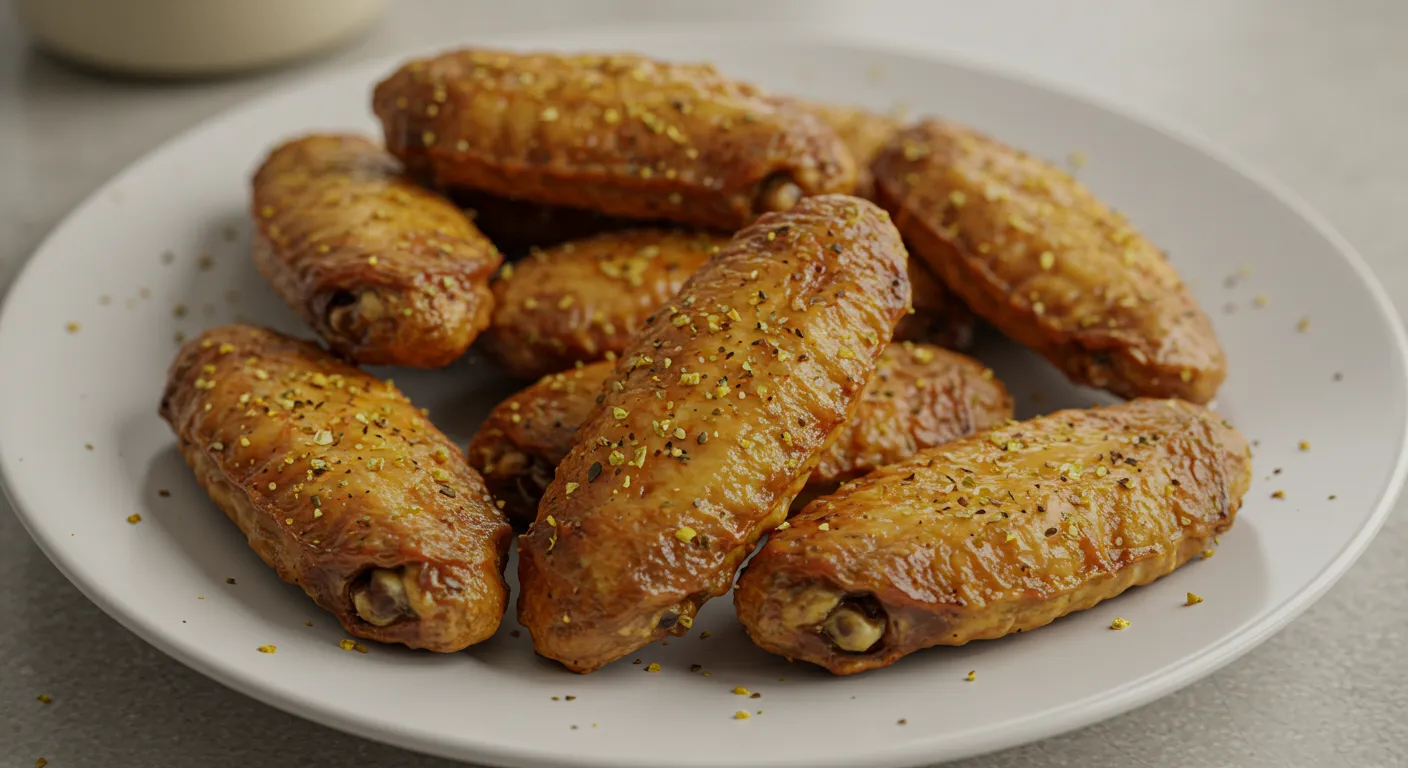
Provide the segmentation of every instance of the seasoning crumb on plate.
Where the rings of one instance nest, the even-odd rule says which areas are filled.
[[[1210,558],[1214,556],[1215,550],[1209,548],[1202,551],[1201,554],[1201,558],[1205,560]]]
[[[971,669],[966,675],[965,680],[970,682],[975,681],[976,671]]]
[[[907,719],[902,718],[897,721],[897,725],[898,725],[902,726],[907,725]]]
[[[142,521],[142,517],[139,513],[134,513],[126,518],[126,521],[130,524],[134,525],[139,523]]]
[[[646,666],[645,670],[649,673],[657,673],[661,671],[661,667],[658,663],[652,662]]]
[[[65,330],[70,334],[74,334],[78,333],[81,327],[79,323],[75,322],[68,322],[65,326]]]
[[[1117,617],[1110,623],[1110,629],[1118,631],[1128,628],[1131,624],[1131,622],[1121,617]]]
[[[741,696],[748,696],[751,692],[746,688],[742,686],[737,686],[732,689],[733,694]]]
[[[1309,441],[1301,440],[1298,445],[1300,451],[1309,451],[1311,446]]]
[[[750,718],[751,716],[749,712],[742,710],[738,710],[733,714],[734,719],[739,720],[745,720]]]
[[[52,697],[46,694],[40,693],[35,699],[41,703],[46,705],[52,702]]]
[[[89,451],[95,450],[93,443],[85,443],[85,449]],[[169,492],[165,492],[166,495],[169,495]]]
[[[257,648],[257,651],[264,654],[273,654],[277,651],[277,646],[272,644],[265,644],[267,645],[262,645]]]
[[[1195,593],[1189,592],[1186,595],[1186,606],[1191,606],[1203,602],[1203,598]]]
[[[1282,490],[1276,490],[1271,494],[1271,498],[1279,500],[1283,500],[1285,497],[1285,492]]]
[[[225,583],[231,585],[235,585],[237,584],[236,580],[232,577],[228,577],[225,579]]]

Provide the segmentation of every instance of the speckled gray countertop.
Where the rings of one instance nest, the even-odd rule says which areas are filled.
[[[71,70],[30,49],[4,5],[0,5],[0,290],[56,222],[102,181],[177,132],[237,102],[310,72],[446,41],[448,36],[611,21],[788,21],[798,29],[922,47],[1038,77],[1204,134],[1270,172],[1324,213],[1368,259],[1401,310],[1408,306],[1408,151],[1408,4],[1399,0],[1191,0],[880,3],[824,0],[474,2],[405,0],[374,32],[329,58],[247,78],[201,83],[153,84],[111,80]],[[231,692],[150,648],[93,606],[50,565],[6,507],[0,519],[0,766],[32,766],[41,755],[54,767],[437,766],[452,765],[325,729]],[[975,766],[1408,766],[1408,658],[1400,652],[1408,633],[1408,517],[1394,515],[1359,563],[1322,601],[1264,645],[1210,678],[1146,707],[1083,731],[961,764]]]

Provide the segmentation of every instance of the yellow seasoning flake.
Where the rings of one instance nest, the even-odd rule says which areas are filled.
[[[349,652],[353,651],[356,644],[354,640],[343,638],[339,643],[339,647],[343,650]]]
[[[830,529],[829,523],[822,522],[818,527],[818,530],[823,531],[829,531]]]
[[[257,648],[257,651],[264,654],[273,654],[277,651],[277,646],[272,644],[265,644],[267,645],[262,645]]]
[[[1203,602],[1203,598],[1189,591],[1186,595],[1186,606],[1191,606]]]
[[[141,515],[134,513],[126,518],[126,521],[130,524],[134,525],[140,523],[142,519]]]
[[[1186,383],[1190,382],[1193,377],[1193,372],[1189,369],[1182,369],[1179,375],[1182,382]]]
[[[751,716],[749,712],[743,710],[739,710],[734,713],[733,718],[736,720],[745,720],[750,718]]]
[[[975,681],[976,677],[976,670],[971,670],[966,674],[965,680],[970,682]]]
[[[570,495],[579,487],[580,487],[579,483],[573,482],[567,482],[565,486],[565,495]]]
[[[1256,307],[1260,308],[1268,306],[1269,301],[1268,297],[1264,295],[1259,295],[1254,298],[1254,303]]]
[[[645,671],[649,673],[659,673],[661,670],[660,664],[653,662],[646,666]]]
[[[689,543],[697,536],[697,532],[692,527],[685,526],[678,529],[675,533],[676,538],[683,543]]]
[[[65,327],[66,331],[70,334],[74,334],[78,333],[80,329],[80,325],[75,322],[68,322]]]
[[[791,527],[789,521],[784,521],[775,528],[776,531],[781,531],[786,530]]]
[[[40,694],[35,698],[42,704],[48,704],[52,702],[52,697],[46,694]]]
[[[954,190],[949,193],[948,199],[954,207],[962,207],[966,202],[966,194],[959,190]]]
[[[1112,622],[1110,626],[1110,630],[1123,630],[1130,626],[1131,622],[1121,617],[1116,617]]]
[[[1271,498],[1279,500],[1283,500],[1285,497],[1285,492],[1282,490],[1276,490],[1271,494]]]
[[[692,628],[693,622],[693,618],[688,616],[680,616],[677,620],[677,622],[686,629]]]
[[[847,348],[843,348],[838,352],[838,356],[842,359],[855,359],[856,357],[855,353],[851,349]]]
[[[1107,475],[1108,469],[1102,465],[1097,467],[1095,473],[1097,477],[1103,477]]]
[[[540,114],[540,119],[544,122],[552,122],[557,120],[559,116],[559,111],[555,108],[550,106],[544,109]]]
[[[1049,251],[1043,251],[1039,257],[1039,264],[1041,269],[1050,271],[1053,267],[1055,262],[1055,256],[1053,252]]]
[[[1296,326],[1297,331],[1301,333],[1307,332],[1310,326],[1310,318],[1307,316],[1303,316],[1298,322]]]
[[[1202,551],[1201,554],[1201,558],[1205,560],[1213,557],[1215,553],[1214,549],[1209,548]]]
[[[751,695],[751,691],[745,687],[741,686],[737,686],[731,691],[736,695],[743,696],[747,696]]]
[[[681,373],[679,380],[679,384],[693,386],[701,383],[701,373]]]
[[[618,421],[626,419],[628,415],[628,411],[620,407],[613,407],[612,412],[613,417]]]
[[[378,257],[372,256],[367,259],[367,263],[372,266],[376,266],[379,262]]]
[[[1301,440],[1298,445],[1299,450],[1304,452],[1310,450],[1310,445],[1309,441]]]
[[[47,758],[40,757],[35,760],[35,768],[45,768],[48,764]]]

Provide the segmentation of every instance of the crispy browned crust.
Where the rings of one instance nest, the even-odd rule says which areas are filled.
[[[916,451],[1001,423],[1012,416],[1012,401],[1004,386],[982,365],[962,355],[929,345],[908,343],[889,345],[881,356],[851,420],[836,433],[793,508],[798,509],[801,500],[833,491],[838,483],[910,456]],[[514,523],[531,523],[536,517],[539,500],[553,477],[555,469],[574,445],[577,428],[590,417],[614,368],[614,363],[599,362],[546,377],[497,405],[471,440],[467,452],[470,465],[480,472],[494,497],[505,502],[504,511]]]
[[[894,331],[894,339],[931,343],[948,349],[965,350],[971,347],[976,321],[973,314],[961,300],[935,277],[930,269],[913,257],[908,264],[914,312],[901,319]]]
[[[678,292],[684,281],[730,238],[726,236],[666,229],[635,229],[604,233],[537,252],[520,261],[503,267],[491,286],[496,301],[490,327],[483,339],[485,352],[506,371],[521,378],[535,378],[572,367],[573,363],[596,361],[624,350],[644,325],[648,317]]]
[[[910,652],[935,645],[956,645],[1033,629],[1171,572],[1230,528],[1250,482],[1251,462],[1246,439],[1209,410],[1178,400],[1138,400],[1104,409],[1065,411],[949,443],[878,471],[810,504],[784,531],[775,532],[745,570],[734,597],[738,616],[755,642],[767,650],[848,674],[891,664]],[[876,644],[858,652],[842,651],[823,631],[829,615],[842,606],[860,612],[884,628]]]
[[[448,195],[492,242],[512,258],[535,248],[547,248],[564,242],[614,230],[642,226],[638,221],[610,217],[594,211],[557,206],[548,206],[502,197],[468,189],[449,190]]]
[[[509,597],[501,574],[511,531],[477,475],[454,444],[425,419],[400,392],[310,344],[252,326],[227,326],[214,329],[184,345],[169,372],[160,412],[176,432],[183,456],[218,506],[245,533],[254,551],[286,581],[299,586],[355,636],[443,652],[457,651],[493,635]],[[373,568],[406,568],[418,586],[411,604],[416,616],[380,628],[360,619],[348,593]]]
[[[537,651],[577,672],[589,672],[653,640],[685,630],[702,603],[729,590],[735,570],[761,534],[779,524],[819,458],[827,437],[850,418],[895,322],[910,302],[903,245],[884,212],[863,200],[844,196],[808,197],[787,213],[767,215],[741,232],[686,283],[672,306],[658,313],[618,362],[601,405],[579,429],[579,442],[561,463],[540,505],[538,519],[520,541],[519,621],[531,631]]]
[[[903,126],[903,122],[893,117],[857,107],[799,99],[790,99],[793,103],[816,115],[829,125],[846,146],[856,164],[855,196],[874,200],[874,181],[870,167],[876,155]]]
[[[1074,179],[1056,167],[954,123],[929,119],[905,130],[875,159],[876,197],[890,211],[911,249],[975,312],[1008,335],[1044,355],[1076,382],[1106,389],[1123,396],[1173,396],[1200,403],[1210,400],[1225,377],[1226,360],[1210,323],[1163,254]]]
[[[781,104],[754,86],[724,77],[709,65],[664,63],[634,55],[584,55],[526,54],[470,49],[409,62],[376,87],[373,104],[392,152],[447,187],[466,187],[521,200],[593,210],[614,216],[675,222],[733,231],[767,211],[789,208],[800,195],[775,195],[777,183],[790,183],[801,196],[852,191],[856,167],[843,144],[825,124],[807,112]]]
[[[454,205],[408,180],[395,159],[365,138],[345,135],[312,135],[293,140],[273,150],[253,179],[254,257],[256,266],[280,296],[340,354],[361,363],[438,368],[460,357],[488,322],[491,302],[486,280],[502,261],[499,252]]]

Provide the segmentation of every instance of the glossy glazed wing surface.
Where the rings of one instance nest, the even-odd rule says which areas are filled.
[[[883,211],[855,197],[809,197],[788,213],[763,216],[691,277],[671,306],[658,313],[620,360],[604,390],[604,401],[579,430],[576,444],[560,465],[540,504],[538,519],[520,541],[520,621],[531,631],[537,651],[577,671],[587,672],[666,634],[687,627],[700,603],[729,589],[735,569],[760,535],[784,520],[790,500],[803,486],[828,436],[851,416],[894,324],[909,302],[904,249]]]
[[[289,142],[274,150],[254,176],[252,212],[256,225],[254,249],[255,264],[279,295],[339,353],[359,362],[430,368],[445,366],[460,356],[488,323],[491,301],[487,281],[502,260],[497,250],[454,205],[403,177],[399,162],[371,142],[356,136],[312,135]]]
[[[1107,389],[1124,396],[1173,396],[1197,402],[1210,401],[1225,376],[1225,357],[1206,314],[1200,309],[1165,256],[1128,223],[1062,170],[966,128],[940,120],[927,120],[903,131],[878,157],[874,166],[878,199],[890,211],[916,258],[921,259],[978,314],[1010,336],[1050,358],[1075,381]]]
[[[248,537],[251,547],[287,581],[300,585],[321,607],[335,614],[350,634],[439,651],[455,651],[491,636],[508,601],[501,573],[510,531],[479,477],[453,443],[430,424],[399,391],[307,343],[252,326],[224,326],[186,344],[170,369],[161,412],[178,436],[182,453],[214,500]],[[384,595],[367,582],[383,571],[394,577],[392,587],[401,615],[385,616],[362,600],[369,595]]]
[[[624,350],[652,313],[677,293],[688,277],[728,240],[728,236],[663,229],[637,229],[604,233],[543,250],[502,268],[492,284],[495,307],[489,332],[485,336],[485,350],[504,370],[523,378],[534,378],[570,368],[577,361],[590,362]]]
[[[856,164],[856,177],[855,196],[873,200],[874,186],[870,166],[876,155],[903,126],[903,122],[893,117],[857,107],[815,101],[795,100],[798,105],[816,115],[831,127],[847,148]]]
[[[756,642],[772,651],[818,663],[841,674],[887,665],[913,650],[935,645],[953,645],[1029,630],[1172,571],[1230,528],[1250,481],[1250,456],[1245,438],[1209,410],[1178,400],[1140,400],[1090,411],[1064,411],[930,449],[845,486],[834,495],[817,500],[772,537],[746,570],[734,599],[739,616]]]
[[[840,430],[826,450],[808,485],[825,488],[913,455],[917,451],[944,443],[1002,423],[1011,418],[1013,411],[1012,398],[990,369],[968,357],[935,346],[905,342],[890,345],[882,355],[853,419]]]
[[[526,524],[536,520],[539,501],[554,476],[555,469],[575,444],[577,429],[593,414],[604,385],[615,369],[615,363],[603,361],[547,376],[497,405],[476,432],[466,451],[470,465],[480,472],[494,497],[505,503],[504,512],[513,521]]]
[[[808,498],[834,490],[837,483],[907,457],[919,450],[1001,423],[1012,416],[1012,402],[1004,386],[992,376],[992,372],[970,358],[926,344],[892,344],[884,351],[850,421],[836,433],[792,508]],[[592,413],[615,364],[600,362],[546,377],[496,406],[469,444],[469,464],[481,472],[494,498],[506,501],[505,512],[514,522],[532,522],[536,517],[538,503],[557,466],[574,445],[577,429]]]
[[[801,196],[852,191],[855,179],[854,163],[836,135],[812,114],[784,106],[753,86],[724,77],[709,65],[671,64],[633,55],[561,55],[462,50],[408,63],[376,87],[373,104],[392,152],[448,187],[466,187],[538,203],[569,206],[638,219],[665,219],[698,226],[732,230],[750,223],[759,213],[790,208]]]

